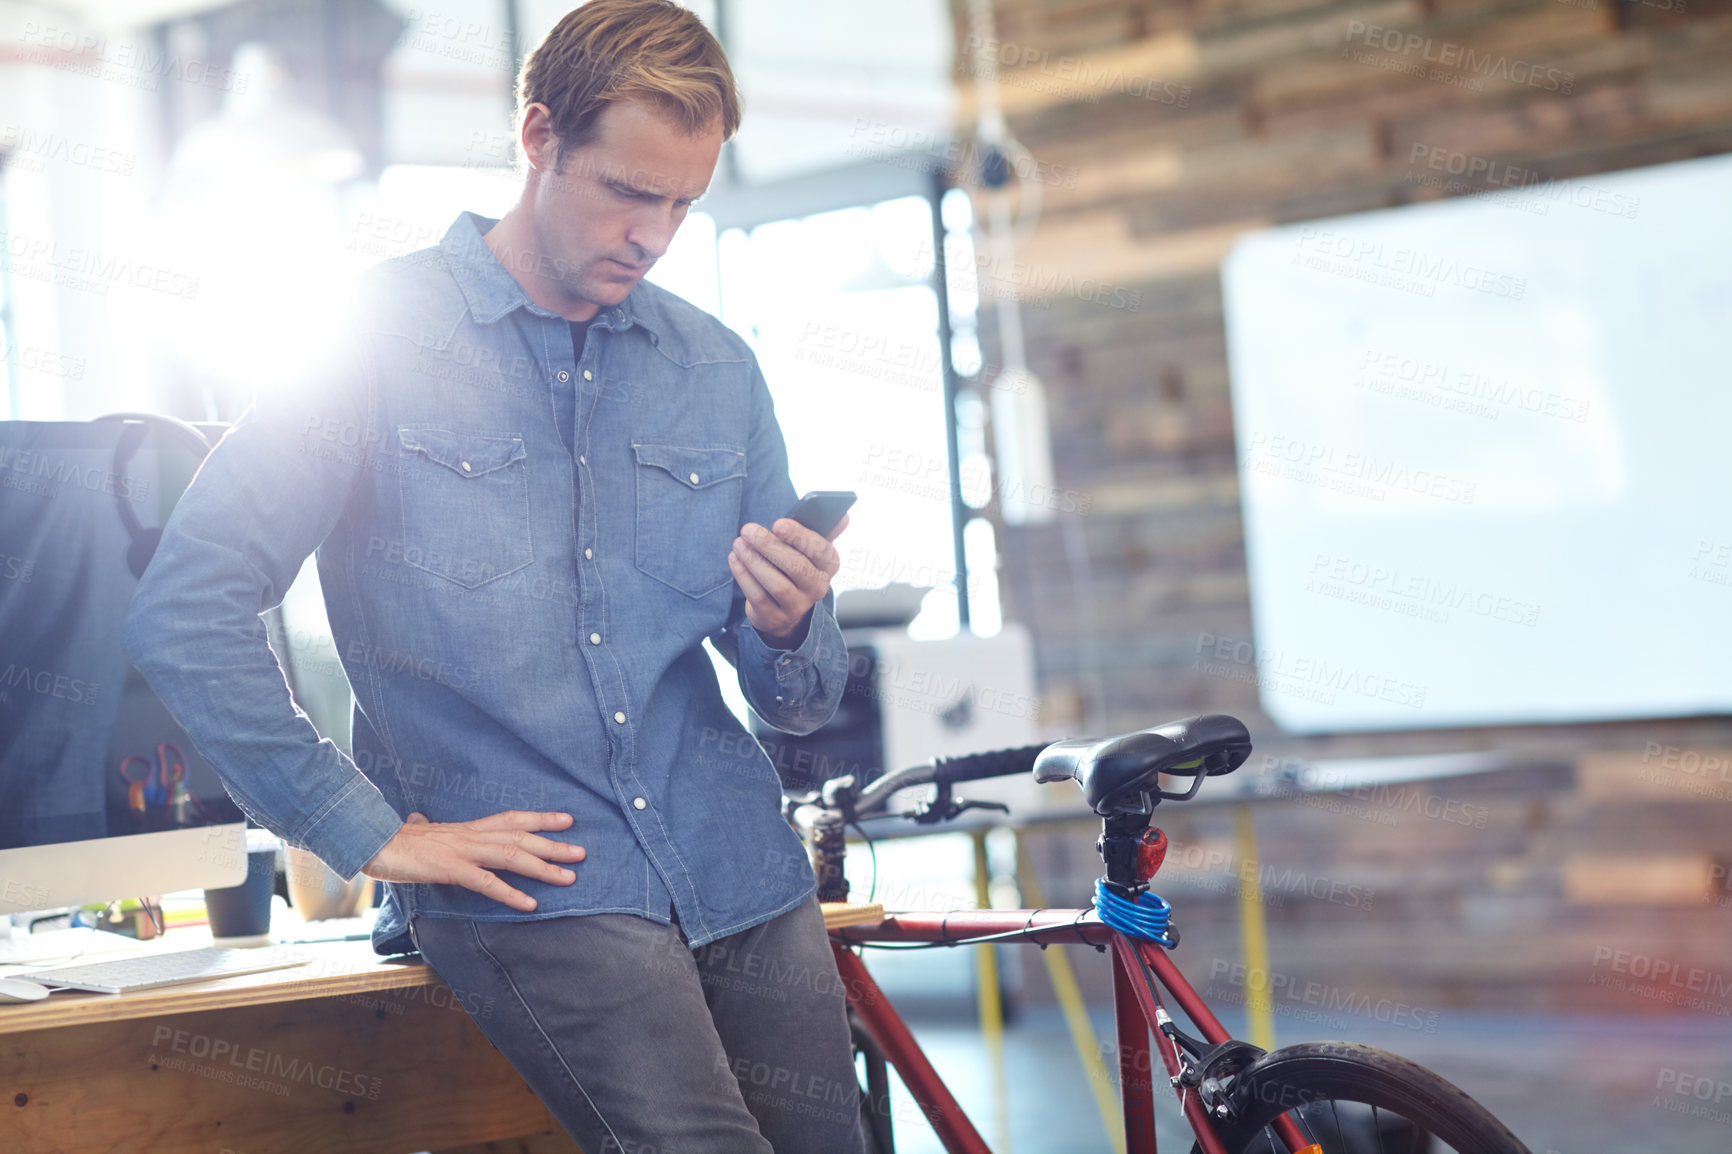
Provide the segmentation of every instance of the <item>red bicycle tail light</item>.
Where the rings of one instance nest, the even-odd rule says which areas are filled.
[[[1138,882],[1147,882],[1159,869],[1163,863],[1167,848],[1167,838],[1162,830],[1151,827],[1143,831],[1138,840],[1136,866],[1136,874]]]

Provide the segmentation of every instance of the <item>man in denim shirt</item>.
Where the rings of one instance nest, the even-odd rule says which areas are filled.
[[[839,984],[801,842],[782,818],[777,771],[724,705],[704,638],[732,661],[751,707],[784,731],[809,733],[834,713],[848,665],[828,586],[840,563],[832,541],[784,517],[795,497],[770,396],[748,346],[709,315],[642,280],[704,188],[740,115],[727,60],[699,21],[667,0],[595,0],[566,16],[527,60],[519,84],[519,134],[529,171],[520,202],[498,222],[463,213],[437,247],[384,263],[365,277],[350,329],[304,387],[263,395],[215,449],[176,508],[126,624],[127,650],[250,817],[352,878],[359,871],[390,883],[374,946],[385,953],[417,947],[586,1151],[852,1151],[859,1101]],[[351,761],[294,709],[261,624],[314,548],[333,632],[357,701]]]

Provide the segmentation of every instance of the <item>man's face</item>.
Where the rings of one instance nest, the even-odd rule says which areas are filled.
[[[636,101],[608,106],[598,118],[595,136],[582,147],[560,149],[558,171],[540,165],[531,221],[539,256],[537,271],[575,298],[604,307],[619,304],[666,250],[692,202],[709,186],[723,140],[719,122],[692,136],[658,110]]]

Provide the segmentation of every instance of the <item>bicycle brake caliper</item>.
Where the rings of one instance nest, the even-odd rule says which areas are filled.
[[[1171,1041],[1180,1066],[1180,1073],[1169,1077],[1170,1084],[1177,1088],[1194,1088],[1199,1084],[1195,1059],[1202,1051],[1203,1042],[1189,1036],[1178,1028],[1164,1006],[1156,1005],[1156,1027]]]
[[[1210,1114],[1217,1119],[1226,1120],[1234,1115],[1232,1092],[1237,1075],[1254,1061],[1264,1056],[1266,1051],[1247,1042],[1231,1039],[1218,1045],[1198,1059],[1197,1068],[1199,1093]]]
[[[1231,1039],[1210,1048],[1205,1041],[1190,1036],[1178,1028],[1164,1007],[1156,1007],[1156,1025],[1172,1042],[1180,1064],[1180,1072],[1168,1080],[1176,1089],[1196,1089],[1210,1117],[1220,1120],[1230,1119],[1234,1112],[1231,1102],[1234,1079],[1240,1071],[1265,1054],[1264,1050],[1246,1042]]]

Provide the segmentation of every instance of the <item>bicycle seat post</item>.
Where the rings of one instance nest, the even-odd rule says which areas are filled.
[[[1152,814],[1120,812],[1103,817],[1103,828],[1096,847],[1106,867],[1105,881],[1127,897],[1132,899],[1146,886],[1148,879],[1139,875],[1139,850],[1144,832],[1151,824]]]

